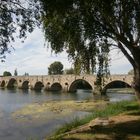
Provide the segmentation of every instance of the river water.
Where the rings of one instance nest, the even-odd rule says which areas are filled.
[[[51,133],[57,128],[63,124],[70,121],[74,118],[76,117],[80,117],[84,116],[88,114],[87,112],[78,112],[78,111],[74,113],[70,116],[66,116],[58,119],[51,120],[48,122],[37,122],[33,124],[29,123],[18,123],[12,118],[11,114],[15,111],[25,106],[26,105],[34,103],[40,103],[45,101],[47,102],[48,101],[73,100],[77,101],[86,100],[94,98],[94,95],[93,95],[91,90],[79,90],[75,93],[69,93],[49,92],[39,92],[28,90],[24,91],[24,90],[15,89],[15,90],[0,89],[0,140],[28,140],[35,139],[42,140],[45,136],[50,134]],[[130,94],[119,93],[115,94],[111,92],[108,92],[108,97],[110,101],[131,100],[134,98],[134,95]]]

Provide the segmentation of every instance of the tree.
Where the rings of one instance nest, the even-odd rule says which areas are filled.
[[[129,71],[128,74],[129,75],[133,75],[134,74],[134,70],[133,69]]]
[[[25,72],[24,76],[30,76],[28,75],[30,74]]]
[[[63,64],[61,62],[57,61],[56,61],[50,65],[48,69],[48,74],[51,75],[63,74]]]
[[[15,69],[14,74],[14,76],[17,76],[18,74],[17,69]]]
[[[49,0],[42,0],[42,7],[44,10],[44,30],[46,38],[50,43],[52,48],[56,53],[63,51],[63,48],[67,49],[70,56],[76,60],[77,56],[84,57],[86,61],[82,60],[85,65],[89,68],[91,67],[94,68],[93,65],[97,64],[94,56],[101,56],[97,54],[103,54],[105,58],[104,65],[108,65],[107,62],[108,57],[107,57],[109,50],[109,46],[117,48],[121,50],[124,55],[132,65],[134,69],[134,88],[137,95],[140,100],[140,4],[139,0],[113,0],[115,1],[109,0],[85,0],[87,1],[79,0],[59,0],[55,1]],[[90,55],[84,55],[87,51]],[[97,60],[102,60],[101,58]]]
[[[4,71],[3,74],[3,76],[12,76],[12,74],[10,72],[6,71]]]
[[[40,16],[38,9],[39,9],[39,5],[37,1],[38,0],[29,0],[25,1],[21,0],[1,0],[0,3],[0,58],[3,62],[5,58],[5,52],[10,52],[12,45],[11,47],[11,42],[15,40],[15,37],[20,38],[26,38],[27,32],[32,32],[36,25],[39,25],[39,14]]]
[[[75,73],[73,68],[68,68],[70,69],[66,69],[65,72],[67,74],[74,74]]]

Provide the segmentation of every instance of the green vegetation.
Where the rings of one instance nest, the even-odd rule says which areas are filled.
[[[29,76],[29,73],[25,72],[24,76]]]
[[[24,2],[23,2],[20,0],[11,0],[3,1],[4,0],[0,1],[0,58],[3,62],[5,58],[5,52],[10,52],[12,47],[11,48],[12,43],[10,42],[15,41],[15,38],[25,39],[27,34],[33,31],[33,30],[36,26],[35,25],[39,24],[39,13],[38,8],[39,10],[39,5],[38,1],[34,0],[28,0]],[[15,34],[16,31],[16,36]]]
[[[129,75],[134,75],[134,70],[133,69],[129,71],[128,74]]]
[[[51,75],[63,74],[63,64],[61,62],[57,61],[53,62],[49,67],[48,70],[48,74]]]
[[[18,74],[17,69],[15,69],[14,74],[14,76],[17,76]]]
[[[88,0],[84,1],[78,0],[73,1],[71,0],[59,0],[55,1],[49,0],[41,0],[42,4],[42,9],[44,10],[43,25],[44,30],[46,39],[51,45],[52,50],[57,53],[62,52],[64,48],[68,53],[69,58],[73,61],[75,67],[77,67],[77,72],[88,73],[94,73],[98,69],[97,75],[100,77],[97,80],[98,84],[102,84],[105,82],[101,78],[109,73],[108,66],[109,68],[109,55],[110,50],[118,48],[124,55],[128,60],[134,69],[134,84],[135,92],[140,100],[140,46],[139,48],[140,40],[140,2],[137,0],[130,0],[132,1],[124,0],[118,0],[114,1],[110,0]]]
[[[68,140],[94,140],[95,136],[94,134],[84,133],[80,134],[73,134],[72,136],[68,136],[71,138]]]
[[[70,69],[65,69],[65,73],[68,74],[75,74],[75,72],[73,68],[68,68]]]
[[[10,72],[6,71],[4,71],[3,74],[3,76],[12,76],[12,74]]]
[[[122,101],[117,103],[112,103],[108,105],[101,109],[98,109],[94,110],[92,114],[85,117],[86,118],[80,119],[76,118],[73,122],[66,124],[64,126],[57,130],[53,137],[50,138],[50,140],[52,139],[53,140],[57,139],[57,140],[62,138],[65,135],[63,134],[81,125],[85,124],[89,122],[93,119],[99,117],[109,117],[120,114],[121,113],[123,113],[131,111],[135,112],[139,111],[140,113],[140,108],[139,104],[135,101]]]

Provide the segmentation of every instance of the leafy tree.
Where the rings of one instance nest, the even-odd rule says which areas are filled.
[[[70,69],[66,69],[65,72],[67,74],[75,74],[74,69],[72,68],[68,68]]]
[[[76,1],[70,0],[59,0],[55,1],[49,0],[42,0],[42,7],[44,10],[44,30],[46,38],[50,43],[52,48],[56,53],[63,51],[63,48],[67,49],[69,56],[76,60],[80,58],[85,58],[80,60],[82,60],[81,65],[84,69],[88,68],[88,73],[90,66],[93,72],[95,67],[94,67],[97,62],[96,60],[103,60],[101,59],[95,59],[101,54],[105,61],[103,61],[103,67],[108,66],[108,58],[109,46],[117,48],[121,50],[121,51],[132,65],[134,69],[134,85],[135,91],[140,100],[140,4],[139,0],[113,0],[115,1],[109,0],[74,0]],[[107,72],[109,71],[105,68],[102,70]],[[97,63],[100,64],[100,62]]]
[[[61,62],[57,61],[56,61],[50,65],[48,69],[48,74],[51,75],[63,74],[63,64]]]
[[[17,76],[18,74],[17,69],[15,69],[14,74],[14,76]]]
[[[3,76],[12,76],[12,74],[10,72],[6,71],[4,71],[3,74]]]
[[[20,38],[26,38],[27,32],[32,32],[35,27],[35,25],[39,25],[39,10],[38,12],[39,6],[37,0],[25,0],[27,1],[19,0],[1,0],[0,3],[0,58],[3,62],[5,58],[5,52],[10,52],[12,46],[11,45],[11,41],[15,41],[15,37],[22,39]]]
[[[128,74],[129,75],[133,75],[134,74],[134,70],[133,69],[129,71]]]
[[[30,74],[25,72],[24,76],[30,76],[28,75]]]

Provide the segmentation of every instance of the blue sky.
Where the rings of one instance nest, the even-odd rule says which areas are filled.
[[[57,55],[51,52],[51,49],[47,48],[47,46],[44,46],[45,41],[44,40],[43,34],[40,29],[36,29],[33,33],[29,34],[27,38],[24,42],[25,43],[21,43],[21,40],[17,40],[13,43],[14,47],[15,50],[11,49],[11,54],[7,54],[7,57],[5,62],[4,63],[0,62],[0,75],[2,75],[4,71],[9,71],[13,74],[15,69],[17,69],[18,73],[18,75],[22,75],[26,72],[30,74],[31,75],[47,75],[48,73],[48,69],[49,65],[55,61],[59,61],[64,65],[64,69],[70,68],[73,65],[68,60],[66,52],[60,53],[62,54],[57,54]],[[123,74],[128,72],[132,68],[128,61],[125,58],[121,52],[114,50],[115,51],[111,51],[110,56],[112,60],[110,63],[110,70],[112,74]]]

